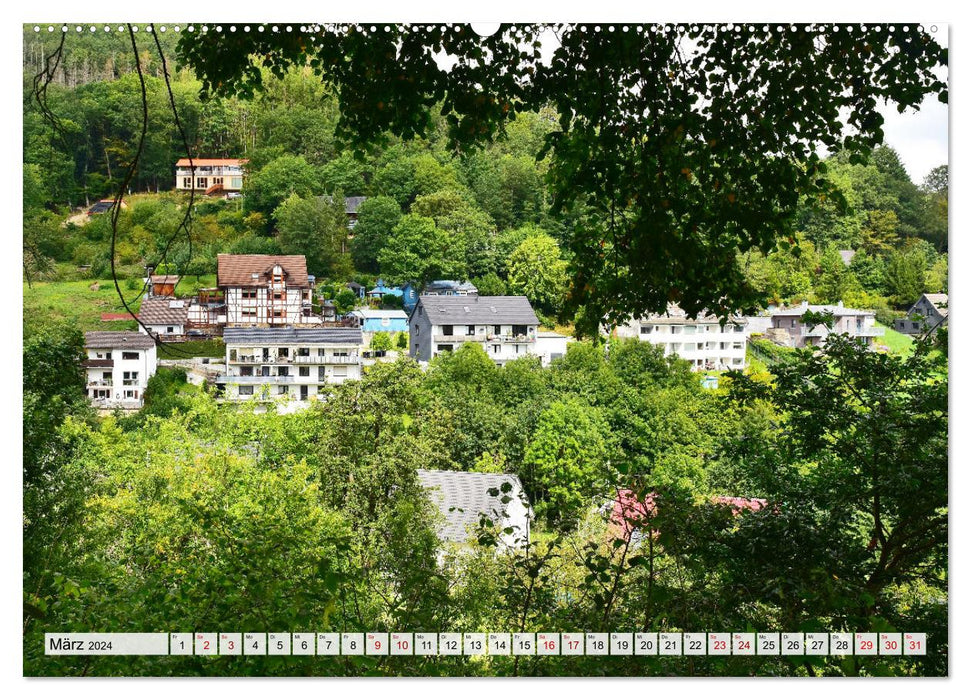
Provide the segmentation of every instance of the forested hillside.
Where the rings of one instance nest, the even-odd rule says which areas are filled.
[[[174,104],[193,156],[248,158],[243,202],[196,198],[191,238],[174,234],[182,219],[185,196],[173,194],[175,160],[186,155],[152,40],[139,35],[147,99],[148,135],[130,186],[129,206],[118,219],[116,262],[125,274],[140,275],[144,265],[165,260],[184,275],[214,273],[217,252],[305,253],[312,273],[323,279],[403,282],[468,277],[486,294],[525,293],[548,319],[562,314],[569,301],[574,256],[567,242],[584,211],[551,213],[547,158],[537,159],[547,135],[559,129],[553,111],[524,112],[509,124],[505,137],[483,147],[458,150],[448,145],[446,120],[439,115],[427,139],[404,140],[390,136],[361,153],[336,137],[337,98],[313,71],[293,69],[281,78],[264,75],[265,90],[249,97],[200,98],[200,84],[187,69],[178,70],[171,32],[160,40],[168,55]],[[839,194],[800,203],[796,236],[768,255],[755,251],[739,255],[745,278],[767,303],[810,301],[878,309],[885,324],[923,293],[947,290],[947,165],[942,165],[915,185],[890,144],[877,149],[866,164],[837,153],[826,162],[826,175]],[[134,155],[142,123],[141,90],[124,34],[68,36],[57,78],[46,88],[46,104],[56,122],[45,120],[31,92],[39,55],[56,47],[57,37],[27,29],[25,71],[25,271],[29,279],[72,279],[80,273],[97,279],[108,274],[110,223],[105,217],[83,226],[65,222],[74,208],[115,194]],[[366,196],[352,240],[348,241],[340,212],[340,196]],[[855,251],[847,267],[840,251]],[[563,321],[569,322],[578,309],[572,305]]]

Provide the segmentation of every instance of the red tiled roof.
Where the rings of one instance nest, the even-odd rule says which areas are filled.
[[[236,165],[241,165],[247,162],[247,159],[211,158],[193,158],[191,162],[191,166],[200,167]],[[186,158],[177,160],[176,167],[190,167],[190,159]]]
[[[284,271],[287,285],[301,287],[309,287],[305,255],[244,255],[218,254],[217,259],[217,286],[222,287],[232,287],[261,285],[267,282],[274,266],[279,265]]]
[[[649,527],[649,521],[657,514],[656,493],[649,493],[642,499],[638,499],[636,493],[628,489],[619,489],[612,505],[610,517],[611,525],[615,528],[621,530],[625,538],[634,530],[645,527]],[[709,499],[712,504],[730,506],[733,516],[737,516],[744,511],[758,511],[767,506],[767,500],[758,498],[746,498],[727,496],[716,496]]]

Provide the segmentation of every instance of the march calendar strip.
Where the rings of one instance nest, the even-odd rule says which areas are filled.
[[[810,632],[528,632],[440,632],[309,632],[45,633],[45,654],[52,656],[146,655],[197,656],[386,656],[390,657],[433,656],[849,656],[926,656],[926,633]]]

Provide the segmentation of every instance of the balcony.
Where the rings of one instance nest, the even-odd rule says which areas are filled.
[[[490,334],[482,340],[487,340],[490,342],[497,342],[512,343],[535,342],[536,338],[535,335],[528,334],[526,335],[498,334]]]
[[[432,342],[439,343],[460,344],[466,342],[485,342],[488,337],[484,334],[467,335],[463,334],[456,335],[434,334],[432,337]]]
[[[90,368],[113,368],[114,364],[114,359],[87,359],[83,361],[82,366],[87,369]]]
[[[113,385],[112,380],[94,380],[87,382],[86,386],[90,388],[96,388],[112,387]]]
[[[223,384],[259,385],[268,384],[273,384],[294,383],[298,378],[291,375],[272,375],[268,376],[260,375],[251,376],[229,375],[221,375],[216,377],[216,384]],[[301,379],[307,379],[306,377]]]
[[[117,409],[136,410],[142,408],[142,401],[139,399],[107,399],[102,398],[98,399],[89,399],[91,405],[100,409]]]

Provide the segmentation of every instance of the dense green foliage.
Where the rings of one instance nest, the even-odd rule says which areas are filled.
[[[50,520],[37,525],[35,546],[45,565],[28,570],[25,649],[28,673],[145,674],[508,674],[694,673],[825,674],[943,673],[946,665],[947,356],[923,343],[907,361],[836,339],[825,356],[795,350],[770,382],[734,375],[727,390],[705,391],[683,361],[663,358],[656,347],[630,339],[601,347],[578,342],[547,370],[530,358],[497,367],[474,344],[436,359],[427,373],[408,358],[370,367],[361,381],[339,385],[305,412],[285,415],[217,404],[207,392],[184,386],[178,372],[162,372],[151,381],[147,408],[137,417],[89,422],[76,413],[52,431],[58,455],[51,479],[85,486],[72,496],[79,548],[56,546]],[[250,629],[414,630],[685,629],[919,629],[928,631],[933,655],[901,658],[720,658],[500,659],[278,659],[209,661],[197,658],[51,658],[38,653],[44,630]],[[496,550],[488,526],[466,548],[440,547],[434,532],[439,516],[417,485],[415,468],[503,471],[519,474],[536,514],[531,546],[524,550]],[[604,515],[619,488],[652,495],[658,511],[631,522],[656,534],[631,539]],[[736,512],[711,500],[719,496],[766,498],[769,505],[758,512]]]

